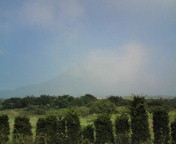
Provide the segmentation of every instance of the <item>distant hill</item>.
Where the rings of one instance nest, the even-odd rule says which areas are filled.
[[[64,74],[54,78],[50,80],[40,84],[36,84],[23,87],[15,89],[16,90],[0,90],[0,98],[21,97],[29,96],[33,95],[35,96],[39,96],[42,94],[61,96],[66,94],[73,96],[80,96],[84,95],[88,93],[100,98],[104,98],[111,95],[120,96],[130,96],[132,93],[137,94],[141,94],[142,92],[135,90],[136,86],[135,85],[123,84],[122,82],[108,83],[107,79],[106,78],[102,80],[98,79],[95,77],[89,77],[89,75],[77,75],[72,72],[68,72]],[[128,94],[125,93],[121,95],[117,92],[126,92],[127,88],[128,89],[135,91]],[[171,97],[169,96],[163,95],[160,95],[156,96],[151,96],[154,97]],[[137,86],[137,89],[141,89],[139,88]],[[143,91],[142,88],[141,91]]]
[[[68,73],[54,78],[50,80],[40,84],[36,84],[23,87],[13,90],[0,90],[0,98],[19,97],[31,96],[32,95],[39,96],[42,94],[56,95],[61,95],[68,94],[74,96],[80,96],[85,94],[88,93],[94,94],[93,92],[97,91],[96,90],[96,82],[95,85],[92,84],[93,82],[86,79],[80,77],[72,76]],[[99,95],[100,97],[102,96],[100,95]]]

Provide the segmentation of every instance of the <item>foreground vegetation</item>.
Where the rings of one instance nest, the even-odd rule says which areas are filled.
[[[13,98],[2,100],[0,100],[0,120],[2,124],[2,120],[6,121],[6,132],[3,132],[4,136],[0,136],[1,143],[36,143],[46,144],[68,143],[72,144],[85,143],[95,143],[100,144],[109,143],[126,144],[130,143],[135,144],[145,143],[164,144],[168,144],[176,142],[174,139],[176,134],[176,126],[175,122],[176,114],[176,98],[168,99],[152,99],[135,96],[128,98],[124,98],[117,96],[111,96],[104,99],[98,99],[91,95],[87,94],[87,95],[75,98],[67,95],[61,96],[54,96],[42,95],[38,97],[29,96],[24,98]],[[0,125],[0,130],[2,130],[2,125]]]

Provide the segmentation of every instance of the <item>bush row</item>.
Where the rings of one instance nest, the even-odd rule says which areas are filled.
[[[169,120],[168,111],[162,107],[158,107],[153,113],[153,124],[154,140],[151,139],[150,131],[149,128],[147,111],[145,107],[145,101],[144,97],[134,96],[132,101],[130,105],[130,115],[124,114],[116,118],[114,126],[113,125],[109,114],[105,113],[99,114],[93,124],[85,127],[81,129],[79,118],[74,111],[71,110],[63,115],[56,116],[52,115],[45,118],[39,118],[37,124],[36,128],[35,141],[32,137],[31,126],[30,121],[28,117],[22,117],[20,116],[15,118],[14,128],[13,133],[13,143],[18,144],[25,144],[29,143],[42,144],[80,144],[86,144],[90,143],[101,144],[109,143],[126,144],[152,144],[150,143],[159,144],[176,144],[176,120],[171,123],[169,128]],[[9,130],[8,115],[0,115],[0,143],[4,144],[8,142]]]

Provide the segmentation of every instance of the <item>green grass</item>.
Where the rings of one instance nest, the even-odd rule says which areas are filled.
[[[176,118],[176,110],[174,110],[169,113],[170,122],[173,122]]]
[[[86,126],[90,124],[93,124],[94,120],[98,117],[97,116],[96,114],[92,114],[94,115],[90,115],[85,117],[80,117],[80,122],[82,127]]]

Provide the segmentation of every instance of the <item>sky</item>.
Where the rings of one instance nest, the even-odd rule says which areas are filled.
[[[157,95],[159,94],[172,96],[176,96],[176,0],[100,0],[30,0],[26,1],[16,0],[0,0],[0,90],[10,90],[29,85],[42,83],[66,73],[70,76],[85,80],[97,86],[93,93],[98,93],[102,89],[110,95],[129,95],[132,93],[140,93],[148,95]],[[80,86],[80,90],[84,87]]]

